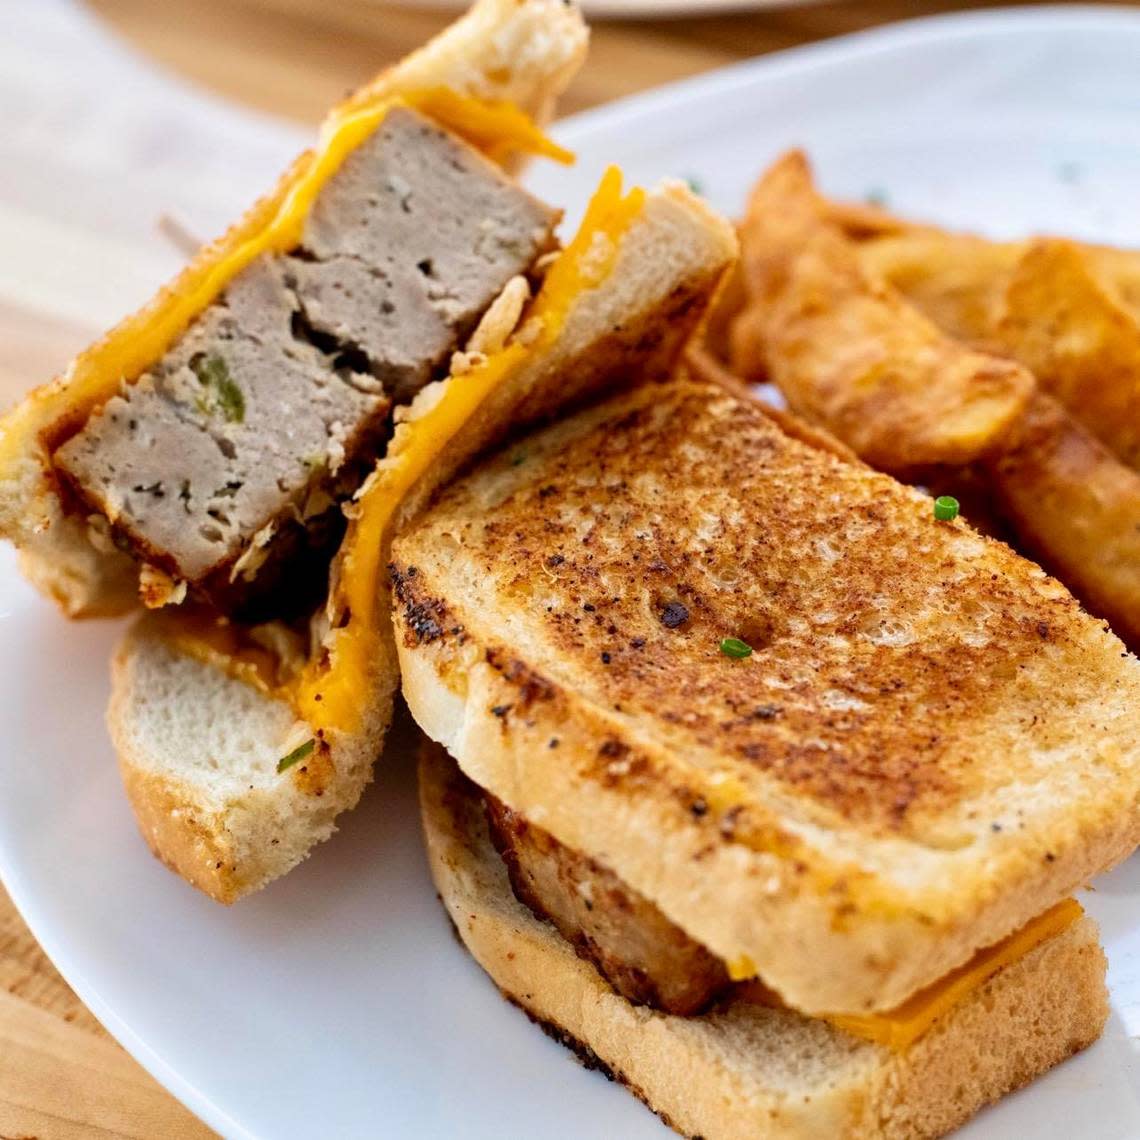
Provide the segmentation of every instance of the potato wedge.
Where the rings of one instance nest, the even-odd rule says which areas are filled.
[[[883,206],[866,202],[854,202],[824,199],[824,207],[827,220],[838,227],[846,236],[859,241],[887,236],[896,236],[922,229],[932,228],[911,221],[893,213]]]
[[[1140,474],[1125,466],[1053,398],[1039,393],[1033,400],[1007,453],[989,464],[995,493],[1023,543],[1095,613],[1105,618],[1133,649],[1140,648]]]
[[[973,236],[926,228],[919,228],[859,244],[859,257],[868,272],[890,283],[910,302],[947,334],[977,347],[994,346],[995,330],[1010,279],[1027,246],[1025,242],[996,242]]]
[[[778,161],[756,187],[741,229],[742,267],[747,299],[730,332],[731,360],[738,373],[752,379],[765,375],[780,388],[793,411],[831,431],[871,465],[897,472],[928,464],[966,464],[994,450],[1010,430],[1035,390],[1032,375],[1017,363],[971,349],[943,333],[889,284],[863,268],[855,244],[826,218],[826,205],[815,192],[804,154],[794,151]]]
[[[1140,319],[1140,250],[1102,246],[1081,246],[1087,253],[1092,271],[1113,293],[1122,305]]]
[[[1017,265],[1008,286],[996,331],[1009,353],[1034,372],[1042,388],[1056,398],[1127,466],[1140,470],[1140,316],[1127,306],[1111,282],[1110,274],[1127,263],[1114,266],[1100,253],[1062,239],[1041,239],[1033,242]]]

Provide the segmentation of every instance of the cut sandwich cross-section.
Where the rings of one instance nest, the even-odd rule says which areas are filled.
[[[451,356],[486,341],[488,323],[513,333],[522,304],[542,279],[558,215],[508,178],[528,154],[571,159],[540,130],[585,53],[587,33],[578,8],[561,0],[480,0],[456,23],[331,111],[313,150],[300,156],[271,193],[149,302],[76,359],[63,377],[31,394],[0,426],[0,531],[20,548],[24,572],[71,616],[122,612],[142,600],[163,610],[135,624],[116,652],[110,724],[131,801],[153,851],[192,882],[226,902],[284,872],[331,832],[335,816],[358,799],[384,740],[396,679],[384,636],[383,580],[364,566],[366,540],[345,539],[349,515],[375,513],[352,501],[392,438],[396,420],[431,382],[442,406]],[[333,682],[350,667],[356,683],[344,708],[313,689],[314,724],[300,716],[302,679]],[[671,280],[706,295],[727,254],[692,257]],[[346,633],[363,627],[371,657],[348,660]],[[388,495],[388,519],[411,479]]]
[[[570,160],[539,128],[585,53],[586,30],[575,7],[552,0],[480,0],[463,19],[330,112],[315,149],[300,156],[274,190],[218,241],[204,248],[171,285],[76,358],[63,377],[33,393],[0,424],[0,531],[20,547],[27,575],[72,615],[116,613],[132,605],[131,583],[138,580],[148,605],[208,600],[228,611],[254,594],[267,614],[282,610],[264,598],[278,583],[279,553],[296,563],[288,578],[303,578],[297,555],[308,555],[318,582],[341,529],[335,501],[353,493],[387,440],[390,402],[405,402],[429,380],[446,373],[446,360],[513,276],[533,274],[558,215],[511,183],[502,169],[533,153]]]
[[[469,146],[412,110],[395,108],[344,162],[322,189],[305,221],[299,246],[284,256],[262,255],[240,274],[158,363],[98,410],[54,455],[55,467],[87,509],[107,519],[119,544],[215,602],[232,603],[236,589],[266,594],[271,560],[294,581],[304,576],[295,551],[311,558],[340,539],[338,503],[357,488],[385,443],[389,406],[405,402],[437,374],[510,279],[530,273],[536,259],[550,248],[557,214],[526,194]]]
[[[334,561],[328,603],[315,622],[312,649],[278,622],[243,632],[224,619],[188,619],[177,613],[151,615],[129,633],[116,656],[110,723],[129,792],[152,849],[192,883],[228,902],[284,872],[333,829],[334,817],[359,799],[386,731],[399,674],[388,614],[386,554],[393,533],[469,458],[503,438],[512,427],[547,417],[592,391],[639,376],[667,375],[735,250],[730,228],[680,186],[622,194],[616,170],[603,180],[577,235],[551,265],[535,297],[474,359],[465,354],[459,372],[424,389],[403,415],[390,445],[354,503],[346,537]],[[218,709],[248,706],[251,711],[213,730]],[[307,750],[298,762],[277,770],[298,749]]]

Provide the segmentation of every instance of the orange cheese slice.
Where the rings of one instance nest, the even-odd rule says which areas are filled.
[[[178,611],[170,614],[161,627],[163,640],[175,651],[211,666],[243,682],[272,698],[288,700],[301,662],[285,658],[277,649],[258,643],[247,629],[233,624],[224,616],[206,613]]]
[[[956,1005],[987,982],[1002,969],[1023,957],[1043,942],[1065,930],[1082,916],[1084,910],[1075,899],[1067,899],[1055,905],[1000,942],[979,952],[969,961],[914,995],[895,1009],[881,1014],[855,1015],[823,1015],[822,1019],[847,1032],[897,1051],[904,1050],[930,1030],[936,1022]],[[742,994],[762,1004],[781,1004],[778,997],[761,984],[749,982],[741,987]]]

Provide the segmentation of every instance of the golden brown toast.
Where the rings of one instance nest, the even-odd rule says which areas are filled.
[[[924,494],[785,435],[755,402],[712,385],[680,381],[639,389],[517,443],[452,487],[393,546],[397,638],[405,695],[421,727],[450,750],[470,778],[563,842],[597,859],[742,975],[755,971],[793,1006],[812,1014],[888,1009],[1022,924],[1131,851],[1140,837],[1140,663],[1045,572],[959,521],[938,523]],[[735,660],[718,648],[725,638],[741,638],[754,651]]]

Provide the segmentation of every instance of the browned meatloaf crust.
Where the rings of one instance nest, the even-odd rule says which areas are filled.
[[[484,791],[484,802],[491,838],[504,861],[515,895],[539,917],[549,919],[580,955],[593,963],[619,994],[634,1002],[683,1016],[700,1012],[731,985],[723,962],[673,924],[654,905],[626,885],[614,873],[583,854],[571,849]]]

